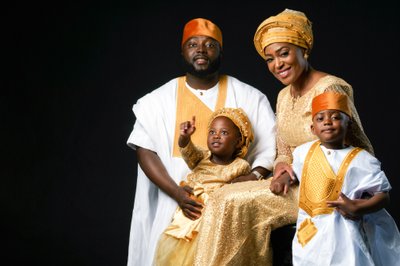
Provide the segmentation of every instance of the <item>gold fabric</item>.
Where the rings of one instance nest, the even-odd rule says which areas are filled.
[[[172,237],[165,234],[161,234],[155,256],[154,263],[155,266],[193,266],[193,260],[195,253],[196,246],[185,240]]]
[[[309,218],[307,218],[301,223],[297,231],[297,237],[299,242],[302,246],[303,247],[310,241],[317,232],[318,230],[311,219]]]
[[[225,185],[238,176],[250,174],[251,169],[249,163],[243,159],[237,157],[233,162],[228,165],[221,165],[215,164],[210,161],[210,151],[197,148],[191,141],[187,146],[181,149],[182,157],[193,171],[187,175],[187,184],[193,188],[194,196],[200,201],[204,203],[207,209],[209,196],[216,190]],[[194,255],[190,258],[184,258],[193,252],[196,236],[199,230],[203,216],[196,220],[191,220],[185,216],[180,208],[177,208],[172,221],[165,231],[157,249],[155,259],[157,265],[192,265]],[[186,263],[182,264],[183,260]],[[181,251],[174,251],[178,249]],[[169,239],[174,238],[174,240]]]
[[[298,209],[297,204],[297,198],[298,186],[292,188],[286,196],[279,196],[272,193],[269,188],[270,184],[270,179],[267,180],[241,182],[225,186],[217,190],[209,199],[207,207],[203,213],[203,222],[200,228],[200,232],[196,239],[197,243],[197,249],[195,253],[194,265],[199,266],[242,265],[250,266],[255,265],[272,265],[272,250],[270,244],[270,235],[272,230],[288,224],[292,224],[296,222]]]
[[[194,36],[205,36],[210,37],[214,39],[219,42],[219,43],[222,48],[222,33],[218,26],[216,25],[212,22],[206,19],[202,18],[196,18],[186,23],[185,27],[184,27],[182,40],[181,45],[182,45],[190,38]]]
[[[348,99],[347,95],[335,93],[336,92],[325,92],[315,97],[312,101],[312,117],[314,117],[317,113],[321,111],[330,109],[331,110],[337,110],[346,113],[350,118],[351,116],[351,111],[348,104]]]
[[[241,142],[241,148],[239,152],[236,156],[243,158],[247,154],[250,143],[254,140],[254,136],[251,123],[245,112],[242,108],[228,108],[224,107],[214,112],[210,120],[208,129],[211,123],[215,118],[220,116],[224,116],[230,119],[239,129],[242,137]]]
[[[314,217],[323,214],[331,214],[335,209],[327,206],[326,201],[330,201],[337,200],[339,197],[347,170],[350,163],[355,156],[361,149],[357,147],[347,154],[340,167],[337,174],[335,174],[325,156],[325,155],[320,146],[320,141],[316,141],[310,148],[305,159],[302,174],[300,185],[299,207],[305,211],[309,216]]]
[[[190,121],[195,114],[196,118],[196,130],[191,137],[192,141],[204,149],[207,149],[207,141],[208,123],[213,111],[211,110],[196,96],[186,87],[186,76],[178,77],[178,82],[177,99],[174,143],[172,153],[174,157],[180,157],[181,155],[179,149],[178,141],[180,133],[180,124],[185,121]],[[227,75],[221,75],[219,82],[217,104],[216,102],[215,110],[222,108],[225,104],[227,93]]]
[[[319,80],[307,93],[300,97],[296,98],[292,97],[290,91],[290,85],[281,90],[278,96],[276,109],[277,121],[277,156],[274,165],[280,162],[292,163],[292,153],[295,147],[306,142],[317,139],[311,132],[310,127],[312,123],[312,119],[311,115],[312,109],[312,99],[316,96],[326,91],[333,91],[339,93],[348,95],[349,99],[349,104],[352,115],[353,122],[347,134],[347,143],[353,146],[362,148],[373,154],[373,148],[363,129],[359,116],[354,104],[352,87],[342,79],[331,75],[327,75]]]
[[[313,46],[313,39],[312,24],[310,20],[306,17],[304,13],[296,10],[285,9],[284,11],[275,16],[271,16],[262,22],[257,29],[253,40],[256,49],[260,56],[266,59],[264,52],[265,47],[273,43],[281,42],[294,44],[305,49],[306,55],[309,55]]]

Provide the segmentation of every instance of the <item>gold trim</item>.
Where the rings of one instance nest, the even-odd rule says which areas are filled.
[[[314,237],[318,230],[313,222],[310,218],[306,218],[301,224],[297,232],[297,237],[298,241],[302,246],[303,247]]]

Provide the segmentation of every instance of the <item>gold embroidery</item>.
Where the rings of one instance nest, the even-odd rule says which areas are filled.
[[[298,241],[302,246],[303,247],[312,239],[317,232],[318,230],[310,218],[306,218],[301,224],[297,232],[297,235]]]
[[[311,147],[306,157],[304,164],[300,187],[299,207],[308,213],[312,217],[322,214],[329,214],[333,212],[333,208],[329,208],[325,202],[329,200],[337,200],[339,196],[347,169],[351,161],[355,156],[362,149],[358,148],[354,148],[344,159],[340,167],[337,176],[333,171],[320,147],[320,141],[316,141]]]

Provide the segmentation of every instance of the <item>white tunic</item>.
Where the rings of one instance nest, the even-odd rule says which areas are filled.
[[[178,183],[183,180],[189,170],[183,159],[171,156],[173,147],[176,111],[177,85],[177,79],[174,79],[139,99],[133,107],[133,111],[136,118],[133,130],[129,137],[127,144],[131,147],[139,146],[156,152],[161,159],[171,177]],[[148,179],[138,164],[138,173],[130,234],[128,258],[128,266],[141,266],[152,265],[155,250],[159,237],[170,222],[177,205],[175,201],[163,192]],[[273,163],[276,154],[275,145],[275,115],[266,96],[260,91],[244,83],[233,77],[228,76],[225,107],[241,107],[247,114],[252,124],[255,136],[255,140],[250,148],[247,159],[253,167],[260,166],[272,170]],[[197,95],[208,106],[215,106],[216,96],[216,89],[211,89],[202,96]]]
[[[327,265],[344,265],[348,266],[357,265],[361,266],[376,265],[400,265],[400,234],[395,222],[385,209],[364,216],[362,220],[356,221],[346,219],[336,211],[331,214],[322,214],[311,218],[304,210],[300,208],[296,228],[308,217],[312,220],[318,231],[310,241],[303,247],[298,241],[296,233],[292,243],[293,265],[316,265],[320,266]],[[372,194],[390,190],[391,186],[385,174],[381,169],[379,161],[363,149],[351,162],[345,176],[342,188],[342,192],[351,199],[359,199],[364,192]],[[310,141],[296,148],[293,153],[293,169],[297,177],[301,180],[303,164],[308,151],[314,141]],[[353,147],[337,150],[329,150],[322,146],[321,147],[327,159],[336,175],[343,160]]]

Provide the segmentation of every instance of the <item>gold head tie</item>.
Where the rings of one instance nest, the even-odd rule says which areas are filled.
[[[305,56],[307,59],[313,46],[313,40],[312,23],[303,12],[289,9],[285,9],[284,11],[275,16],[272,16],[263,21],[258,27],[254,36],[254,44],[256,49],[260,56],[266,59],[264,52],[265,47],[273,43],[282,42],[294,44],[305,49]]]
[[[228,118],[239,128],[241,135],[241,148],[237,156],[243,158],[247,154],[250,144],[254,140],[254,136],[251,123],[248,117],[242,108],[230,108],[224,107],[214,112],[209,121],[209,128],[212,121],[217,117],[224,116]]]

